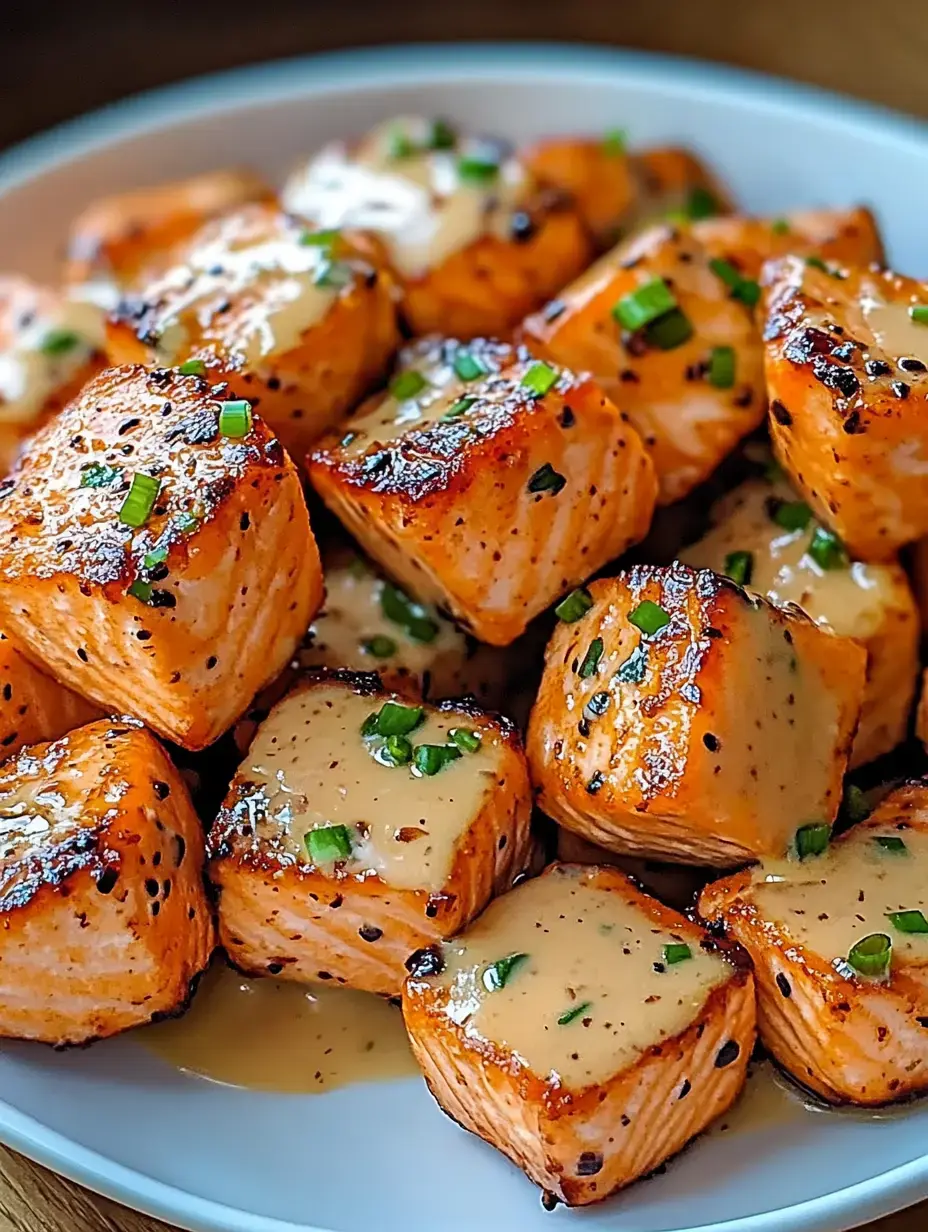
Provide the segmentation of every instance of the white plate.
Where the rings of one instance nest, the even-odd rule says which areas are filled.
[[[534,1189],[501,1157],[439,1115],[419,1080],[347,1088],[317,1097],[251,1093],[183,1077],[126,1038],[64,1055],[20,1044],[0,1050],[0,1139],[53,1168],[136,1208],[203,1232],[472,1232],[500,1228],[521,1232],[577,1227],[642,1232],[837,1232],[928,1196],[928,1106],[917,1106],[882,1121],[806,1113],[709,1137],[672,1164],[667,1173],[600,1207],[544,1214]],[[725,69],[616,51],[559,47],[418,47],[313,58],[234,72],[134,99],[40,137],[0,158],[0,266],[52,276],[69,219],[98,194],[225,164],[247,162],[278,178],[297,156],[334,134],[357,130],[385,114],[422,111],[514,136],[627,127],[635,144],[669,140],[690,143],[710,157],[747,207],[777,212],[790,206],[865,201],[877,208],[895,261],[905,272],[928,274],[928,130],[918,123],[828,95]]]

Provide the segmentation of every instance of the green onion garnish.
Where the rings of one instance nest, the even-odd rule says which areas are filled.
[[[749,551],[736,551],[726,555],[723,573],[739,586],[744,586],[750,583],[753,571],[754,557],[753,553]]]
[[[326,259],[319,264],[312,283],[316,286],[331,288],[343,288],[350,285],[354,280],[354,272],[351,266],[345,262]]]
[[[515,972],[529,957],[527,953],[513,953],[488,965],[483,972],[482,981],[486,989],[491,992],[496,991],[504,987]]]
[[[708,377],[709,382],[714,388],[727,389],[734,385],[736,369],[736,358],[734,349],[730,346],[722,346],[713,348],[710,354]]]
[[[826,273],[831,273],[831,271],[823,259],[817,255],[811,255],[806,258],[805,263],[807,267],[814,268]]]
[[[905,843],[900,837],[889,835],[881,835],[876,837],[872,840],[882,849],[896,853],[904,853],[908,851]]]
[[[603,139],[603,150],[608,154],[614,156],[620,156],[625,154],[627,146],[627,130],[620,128],[616,128],[607,131]]]
[[[424,744],[416,747],[414,753],[414,764],[417,770],[423,775],[431,777],[439,773],[444,767],[462,756],[461,750],[455,745],[434,745]]]
[[[688,198],[685,212],[690,220],[697,221],[717,216],[720,212],[718,200],[711,191],[702,186],[692,188]]]
[[[154,507],[161,485],[161,480],[143,473],[134,473],[130,489],[117,516],[122,523],[137,529],[146,523]]]
[[[554,609],[555,614],[560,620],[566,623],[574,623],[583,617],[593,605],[593,598],[585,588],[578,588],[568,594]]]
[[[177,527],[184,534],[188,534],[196,530],[200,523],[200,518],[193,514],[185,511],[178,514],[174,520]]]
[[[544,463],[530,478],[527,486],[529,492],[534,493],[550,492],[554,495],[558,494],[566,484],[566,478],[554,470],[550,463]]]
[[[828,848],[831,836],[831,828],[828,824],[820,823],[812,823],[800,827],[795,834],[795,847],[798,858],[802,860],[812,856],[821,855]]]
[[[908,314],[914,323],[928,325],[928,305],[918,304],[909,307]]]
[[[395,654],[397,650],[397,644],[392,638],[382,635],[376,635],[362,643],[362,648],[365,653],[377,658],[385,659]]]
[[[646,673],[647,665],[647,649],[645,645],[639,644],[619,667],[615,673],[615,679],[622,683],[641,683]]]
[[[219,428],[220,434],[228,438],[236,439],[244,437],[251,431],[253,423],[251,403],[244,399],[220,402]]]
[[[790,224],[788,219],[782,217],[773,220],[771,223],[771,230],[774,235],[785,235],[790,233]]]
[[[452,365],[455,372],[460,379],[467,382],[475,380],[486,373],[486,368],[471,352],[464,350],[459,350],[455,356]]]
[[[670,616],[662,607],[646,598],[629,614],[628,621],[646,635],[653,635],[670,623]]]
[[[433,642],[440,632],[439,624],[430,617],[426,608],[413,600],[391,583],[385,581],[380,596],[381,610],[386,618],[401,627],[408,637],[413,641],[424,644]]]
[[[449,730],[448,737],[456,747],[467,753],[475,753],[480,749],[482,738],[480,733],[472,729],[456,727]]]
[[[434,119],[431,124],[428,142],[429,148],[437,150],[454,148],[457,137],[455,130],[443,119]]]
[[[863,791],[854,784],[848,784],[844,790],[842,802],[842,814],[850,823],[855,824],[865,819],[872,810]]]
[[[458,159],[457,168],[459,178],[463,181],[478,184],[486,184],[491,182],[497,177],[499,170],[498,162],[488,157],[470,156],[463,156]]]
[[[760,287],[756,281],[744,278],[738,270],[729,262],[720,258],[713,258],[709,263],[709,269],[730,289],[732,297],[752,307],[757,303],[760,297]]]
[[[673,965],[693,958],[691,947],[685,943],[670,943],[663,946],[663,958],[665,963],[669,965]]]
[[[40,352],[49,357],[56,357],[68,353],[81,343],[81,337],[73,331],[61,329],[52,329],[43,339],[39,347]]]
[[[570,1024],[585,1014],[591,1007],[591,1002],[587,1001],[581,1003],[562,1013],[557,1019],[558,1026],[565,1026]]]
[[[581,678],[588,678],[596,674],[604,649],[604,643],[602,638],[597,637],[591,643],[577,672]]]
[[[84,488],[99,488],[109,486],[119,479],[123,473],[121,468],[101,463],[93,463],[82,467],[79,487]]]
[[[928,934],[928,920],[921,910],[913,909],[887,913],[887,917],[893,926],[898,931],[905,934]]]
[[[686,342],[693,334],[693,326],[681,309],[676,308],[650,323],[645,329],[644,334],[648,343],[662,350],[672,350]]]
[[[401,401],[414,399],[426,388],[429,382],[419,371],[413,369],[402,372],[396,376],[390,384],[388,392],[395,399]]]
[[[316,231],[306,231],[301,234],[299,242],[302,246],[330,248],[338,239],[340,234],[338,230],[332,229],[327,229]]]
[[[631,332],[639,330],[678,307],[677,300],[663,278],[654,278],[619,299],[611,310],[613,317],[627,330]]]
[[[440,418],[442,421],[449,422],[458,418],[467,412],[479,399],[475,397],[464,397],[456,401]]]
[[[305,835],[304,839],[309,857],[316,864],[324,864],[346,859],[351,855],[352,846],[348,829],[343,824],[309,830]]]
[[[784,501],[778,503],[772,511],[772,520],[778,525],[790,532],[794,532],[807,529],[812,518],[812,511],[806,503],[801,501]]]
[[[387,700],[378,712],[368,716],[362,728],[362,734],[366,736],[374,735],[387,736],[408,734],[417,728],[424,720],[423,706],[408,706]]]
[[[179,366],[178,371],[181,375],[204,375],[206,371],[205,363],[201,360],[197,359],[191,359],[186,361]]]
[[[409,739],[404,735],[390,735],[385,738],[382,745],[376,750],[375,757],[382,764],[392,767],[408,764],[413,756],[413,748]]]
[[[847,961],[853,970],[859,974],[874,979],[885,978],[890,968],[892,952],[892,940],[887,934],[877,933],[866,936],[852,946],[847,957]]]
[[[129,587],[127,593],[133,597],[146,604],[150,603],[153,587],[151,582],[136,579]]]
[[[520,387],[527,389],[534,397],[543,397],[554,387],[559,379],[559,373],[544,362],[538,361],[531,365],[520,381]]]
[[[405,132],[395,127],[388,135],[387,142],[387,154],[390,159],[398,160],[410,157],[416,153],[416,146]]]
[[[154,569],[160,564],[164,563],[168,556],[168,545],[162,545],[145,554],[142,563],[144,568],[148,570]]]
[[[817,527],[813,534],[808,550],[809,556],[825,571],[846,567],[848,563],[847,553],[840,539],[830,530],[823,527]]]

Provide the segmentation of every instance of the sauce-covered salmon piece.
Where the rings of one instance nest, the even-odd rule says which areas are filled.
[[[82,395],[34,438],[18,470],[0,486],[0,623],[23,643],[30,657],[68,686],[107,709],[135,714],[159,733],[189,748],[203,748],[230,726],[254,696],[288,661],[322,598],[321,568],[298,476],[278,440],[231,387],[173,371],[127,367],[108,370],[85,387]]]
[[[403,1012],[413,1049],[433,1095],[447,1114],[504,1153],[543,1190],[546,1207],[560,1201],[575,1207],[598,1201],[661,1165],[732,1105],[742,1087],[755,1033],[754,983],[747,965],[733,966],[699,926],[647,896],[617,869],[558,864],[492,903],[482,917],[463,934],[418,956],[404,990]]]
[[[183,1010],[213,950],[212,913],[203,888],[203,833],[182,779],[157,741],[134,720],[104,719],[75,730],[55,743],[29,746],[0,767],[0,1035],[37,1040],[58,1046],[86,1043]]]
[[[377,676],[337,672],[312,675],[279,702],[260,726],[210,835],[210,877],[218,889],[220,933],[225,950],[240,968],[299,981],[335,980],[361,990],[392,995],[400,993],[410,955],[460,930],[522,871],[528,858],[531,796],[524,756],[515,728],[466,703],[421,704],[383,689]]]
[[[124,301],[110,325],[108,348],[114,362],[150,361],[158,364],[181,365],[234,381],[251,399],[297,461],[322,431],[333,425],[383,377],[399,344],[393,288],[389,275],[361,254],[348,238],[334,231],[316,232],[272,205],[251,205],[204,226],[176,256],[176,263]]]
[[[799,500],[774,463],[768,477],[748,480],[715,504],[710,515],[713,526],[704,537],[680,553],[686,563],[723,573],[778,605],[797,603],[817,624],[841,636],[855,638],[867,649],[868,663],[863,705],[851,756],[852,768],[887,753],[905,738],[919,667],[919,615],[906,572],[897,561],[874,565],[852,560],[832,532],[816,521],[808,505]]]
[[[770,400],[770,428],[777,456],[818,517],[833,529],[855,556],[872,561],[892,560],[899,547],[928,533],[928,504],[924,496],[928,451],[928,284],[887,271],[840,265],[822,268],[795,257],[785,257],[766,266],[765,363]]]
[[[444,122],[398,116],[377,126],[357,143],[332,142],[294,172],[281,194],[285,207],[322,228],[351,228],[370,232],[374,248],[385,255],[401,287],[401,310],[411,334],[439,332],[467,339],[492,334],[503,336],[526,314],[543,303],[587,264],[594,252],[581,216],[564,194],[541,189],[528,168],[503,141],[461,134]]]
[[[928,1092],[928,788],[924,782],[910,782],[889,794],[871,815],[825,847],[826,838],[807,845],[806,859],[768,862],[705,888],[698,908],[705,919],[720,923],[748,951],[755,968],[761,1038],[778,1062],[801,1083],[830,1102],[877,1105]]]
[[[346,433],[325,437],[308,458],[309,478],[325,502],[384,570],[421,599],[438,603],[479,640],[505,646],[521,634],[530,620],[566,591],[645,535],[652,516],[655,487],[653,467],[636,434],[592,379],[533,359],[524,349],[479,340],[466,347],[454,341],[427,340],[409,349],[388,391],[364,404],[345,426]]]
[[[87,701],[32,664],[15,638],[0,631],[0,758],[11,757],[24,746],[57,739],[74,729],[101,717],[101,708]]]
[[[638,566],[611,579],[597,581],[579,595],[549,642],[544,676],[530,720],[527,748],[539,806],[563,826],[615,852],[697,864],[730,865],[763,855],[785,855],[799,825],[812,818],[829,825],[837,814],[843,777],[862,699],[866,654],[856,642],[824,632],[798,609],[780,610],[712,572],[676,564],[667,568]]]

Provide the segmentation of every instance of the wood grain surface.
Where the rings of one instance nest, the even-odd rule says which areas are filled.
[[[3,0],[0,24],[4,106],[0,110],[0,147],[67,117],[142,89],[202,72],[258,60],[363,43],[488,38],[558,39],[601,42],[699,56],[792,77],[928,116],[928,28],[923,0],[798,0],[664,0],[650,5],[616,0],[472,0],[463,6],[416,0],[397,5],[372,0],[206,0],[157,5],[113,5],[110,0],[15,5]],[[165,1232],[166,1225],[128,1211],[63,1180],[0,1147],[0,1232]],[[873,1225],[871,1232],[923,1232],[928,1222],[928,1205]]]

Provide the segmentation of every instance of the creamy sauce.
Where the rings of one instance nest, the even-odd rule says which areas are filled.
[[[300,690],[283,699],[261,726],[238,776],[265,787],[268,798],[266,820],[258,823],[259,837],[263,826],[297,858],[308,861],[305,835],[314,828],[344,824],[352,834],[352,854],[344,866],[351,873],[374,871],[389,885],[404,889],[440,890],[448,879],[458,842],[495,788],[504,749],[497,728],[462,713],[425,710],[425,721],[407,737],[414,746],[447,744],[451,728],[462,727],[481,733],[480,749],[452,761],[433,776],[422,775],[409,765],[389,766],[378,761],[380,741],[364,739],[359,732],[366,718],[388,699],[365,697],[342,685],[321,685]]]
[[[434,982],[447,990],[446,1014],[456,1023],[465,1025],[468,1033],[511,1048],[539,1076],[558,1076],[569,1086],[582,1086],[601,1082],[634,1063],[644,1049],[686,1029],[699,1014],[710,992],[730,979],[732,969],[717,955],[703,951],[691,936],[656,927],[653,919],[618,890],[595,887],[593,874],[567,865],[526,883],[494,902],[463,937],[445,944],[446,970]],[[494,988],[491,965],[511,955],[524,953],[528,956],[512,969],[504,986]],[[689,943],[692,958],[669,965],[664,962],[664,945]],[[577,1011],[568,1024],[557,1021]]]
[[[247,978],[221,963],[213,965],[184,1017],[142,1029],[138,1037],[144,1045],[170,1064],[187,1073],[231,1086],[290,1093],[318,1093],[355,1082],[381,1081],[419,1073],[409,1047],[400,1009],[373,995],[321,984],[305,987],[268,978]]]
[[[385,241],[395,268],[408,277],[418,277],[487,233],[506,240],[512,211],[525,198],[532,185],[526,170],[514,157],[501,160],[498,174],[488,182],[474,183],[460,177],[457,164],[461,156],[479,155],[480,143],[460,140],[453,149],[427,150],[429,123],[420,117],[401,117],[379,124],[353,151],[341,143],[332,143],[290,178],[281,195],[285,208],[313,220],[323,229],[344,227],[373,231]],[[396,158],[390,147],[397,136],[411,143],[409,155]]]
[[[29,424],[39,416],[47,400],[70,381],[104,344],[103,314],[93,305],[38,291],[33,297],[23,286],[6,303],[0,302],[0,423]],[[58,347],[54,345],[56,337],[62,341]]]
[[[915,358],[928,365],[928,326],[917,323],[910,317],[907,303],[888,303],[876,295],[865,296],[861,300],[861,310],[867,326],[871,332],[877,347],[893,358],[906,357]]]

